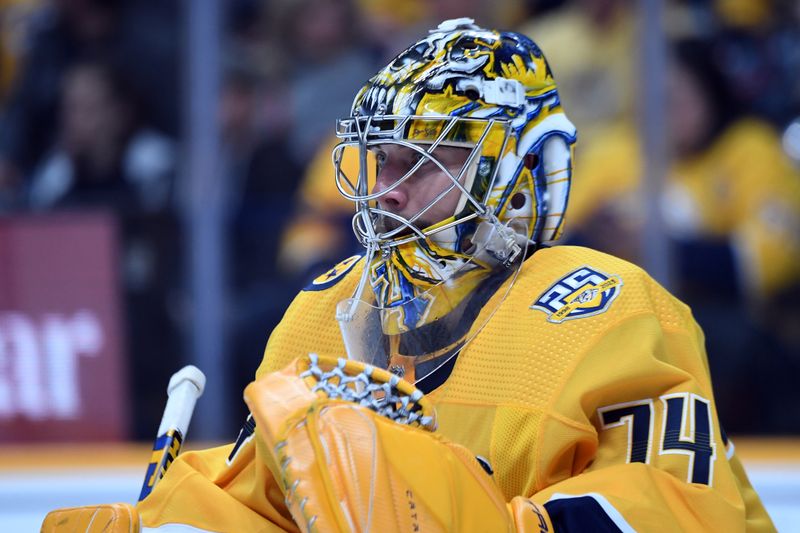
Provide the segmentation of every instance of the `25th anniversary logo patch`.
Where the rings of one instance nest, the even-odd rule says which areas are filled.
[[[619,295],[622,285],[622,281],[619,276],[605,274],[587,266],[583,266],[561,278],[543,293],[529,308],[544,311],[548,316],[547,321],[554,323],[560,323],[564,321],[596,315],[605,312],[613,301]]]

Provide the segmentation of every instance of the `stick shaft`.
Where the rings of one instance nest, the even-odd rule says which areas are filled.
[[[148,496],[155,486],[178,455],[189,426],[193,411],[197,400],[202,393],[204,386],[205,378],[202,373],[194,367],[186,367],[173,376],[168,387],[168,397],[142,487],[138,500],[141,501]]]

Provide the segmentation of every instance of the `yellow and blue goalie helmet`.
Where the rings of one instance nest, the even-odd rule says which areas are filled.
[[[410,335],[437,330],[436,337],[447,338],[445,322],[469,317],[474,330],[489,294],[519,268],[528,246],[552,241],[561,234],[570,185],[572,152],[577,132],[564,113],[550,68],[537,44],[522,34],[483,29],[467,18],[444,21],[425,38],[409,47],[367,82],[355,97],[350,116],[337,122],[338,145],[333,149],[336,183],[341,195],[355,203],[353,230],[366,249],[364,276],[353,298],[340,304],[339,317],[349,351],[354,337],[353,325],[368,306],[378,313],[382,336],[400,336],[408,357],[425,358],[444,349],[426,341],[408,342]],[[347,151],[358,151],[359,174],[348,176],[341,164]],[[450,347],[463,345],[470,332],[449,334]]]

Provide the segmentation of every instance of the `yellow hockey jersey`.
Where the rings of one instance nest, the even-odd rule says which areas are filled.
[[[495,481],[507,500],[521,495],[545,507],[556,531],[594,530],[651,531],[769,531],[775,529],[718,423],[701,331],[686,308],[635,265],[592,250],[565,246],[539,250],[526,260],[509,294],[502,287],[493,298],[503,298],[489,322],[458,356],[447,380],[429,395],[438,410],[439,432],[489,461]],[[235,445],[181,455],[140,509],[143,525],[154,527],[177,522],[210,531],[296,531],[279,488],[260,459],[257,431],[249,421]],[[364,262],[352,257],[316,280],[297,297],[270,338],[257,376],[280,369],[296,357],[311,352],[329,356],[343,356],[344,348],[335,317],[336,304],[352,295]]]

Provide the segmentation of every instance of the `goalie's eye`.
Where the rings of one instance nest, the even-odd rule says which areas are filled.
[[[422,167],[430,163],[430,158],[425,155],[415,151],[409,151],[409,153],[392,155],[392,164],[397,165],[401,165],[407,170],[412,168],[418,164]],[[375,159],[378,169],[383,169],[389,162],[389,155],[384,150],[376,149],[371,149]]]
[[[385,165],[387,158],[387,154],[384,152],[380,150],[373,150],[373,154],[374,154],[377,165],[379,169],[383,167]]]

